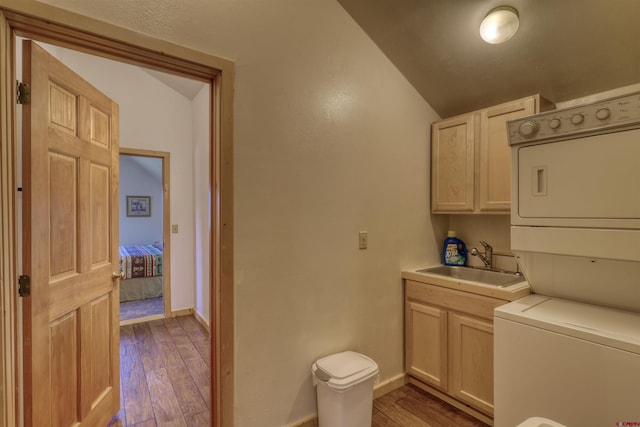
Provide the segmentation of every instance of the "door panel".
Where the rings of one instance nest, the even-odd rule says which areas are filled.
[[[90,209],[90,235],[91,243],[90,247],[91,259],[91,268],[95,269],[109,262],[110,247],[109,234],[109,205],[110,201],[109,186],[110,179],[109,172],[109,168],[93,163],[90,167],[89,203]]]
[[[52,401],[51,405],[53,425],[66,426],[71,425],[77,421],[77,384],[78,356],[76,336],[77,324],[76,312],[71,312],[52,322],[50,327],[51,347],[51,367]]]
[[[90,408],[99,403],[101,396],[110,386],[110,379],[108,370],[103,369],[103,366],[111,366],[111,358],[109,334],[109,315],[111,311],[111,304],[108,296],[103,296],[87,305],[87,314],[84,316],[91,319],[89,323],[90,329],[83,329],[83,337],[86,333],[85,339],[89,340],[87,358],[83,360],[84,366],[90,373],[91,380],[87,394],[89,406]]]
[[[23,79],[31,85],[31,103],[23,107],[24,269],[31,278],[31,296],[23,299],[25,426],[106,426],[119,409],[119,289],[112,273],[118,270],[118,106],[30,40],[23,43]]]
[[[50,234],[50,275],[49,279],[51,283],[64,278],[78,273],[77,262],[78,257],[77,248],[77,206],[76,202],[78,169],[76,159],[71,156],[55,153],[49,153],[49,186],[50,208],[49,212]]]

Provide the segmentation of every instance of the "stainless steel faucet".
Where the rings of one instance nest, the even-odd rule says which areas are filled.
[[[475,247],[471,249],[470,254],[473,256],[478,256],[483,262],[486,268],[492,269],[492,253],[493,249],[491,245],[484,241],[480,241],[484,248],[484,255],[479,252]]]

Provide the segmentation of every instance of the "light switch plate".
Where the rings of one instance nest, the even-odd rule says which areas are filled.
[[[172,233],[178,233],[178,224],[172,224],[171,229]]]
[[[359,249],[367,249],[368,245],[368,232],[366,231],[360,231],[359,234]]]

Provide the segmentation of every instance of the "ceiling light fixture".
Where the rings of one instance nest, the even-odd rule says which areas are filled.
[[[508,6],[502,6],[491,10],[487,16],[483,20],[480,26],[480,35],[485,42],[492,44],[497,44],[502,43],[510,39],[517,31],[519,27],[519,19],[517,10]]]

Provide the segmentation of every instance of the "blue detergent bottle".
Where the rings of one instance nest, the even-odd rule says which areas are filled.
[[[464,242],[456,237],[456,231],[448,231],[447,237],[444,241],[442,260],[444,265],[457,266],[463,266],[466,264],[467,254],[466,246]]]

